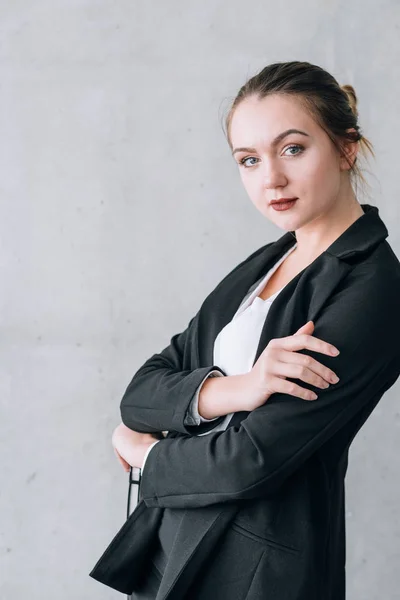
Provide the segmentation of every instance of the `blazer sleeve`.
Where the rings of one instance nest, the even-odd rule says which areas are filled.
[[[248,413],[239,425],[198,437],[181,436],[160,441],[149,455],[141,482],[141,494],[148,507],[191,508],[268,496],[276,491],[307,459],[336,434],[356,415],[369,407],[373,408],[385,391],[394,384],[400,374],[400,356],[398,344],[400,337],[400,321],[399,312],[400,284],[398,279],[377,287],[367,273],[333,295],[315,322],[314,336],[335,345],[341,352],[335,357],[306,349],[297,351],[314,358],[337,373],[340,381],[324,390],[297,378],[286,378],[317,393],[318,399],[310,402],[286,393],[273,393],[264,405]]]
[[[173,335],[168,346],[158,353],[153,354],[138,370],[127,387],[120,403],[120,410],[122,422],[131,429],[143,433],[151,433],[159,431],[170,431],[193,435],[208,432],[224,421],[225,415],[193,425],[188,424],[188,416],[192,402],[204,380],[213,372],[219,371],[222,375],[226,375],[218,366],[212,365],[191,370],[183,368],[183,358],[191,329],[196,327],[201,308],[191,320],[186,329],[180,333]],[[273,243],[273,241],[258,249],[237,265],[221,280],[213,291],[208,295],[203,304],[215,290],[230,276]]]
[[[183,332],[173,335],[169,345],[160,352],[153,355],[140,367],[129,384],[122,398],[120,405],[121,418],[123,423],[132,430],[144,433],[151,433],[157,431],[174,431],[189,434],[203,432],[213,428],[226,417],[222,416],[214,420],[192,425],[186,424],[189,407],[204,379],[214,371],[219,370],[223,376],[224,372],[215,365],[188,370],[183,370],[183,354],[188,335],[191,327],[195,326],[198,314],[190,320],[187,328]]]

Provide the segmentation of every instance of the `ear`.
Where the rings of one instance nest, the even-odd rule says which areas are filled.
[[[340,166],[341,170],[349,170],[350,168],[356,161],[360,145],[358,141],[354,141],[344,140],[342,147],[342,154],[340,158]],[[352,131],[356,131],[353,127],[345,131],[347,132]]]

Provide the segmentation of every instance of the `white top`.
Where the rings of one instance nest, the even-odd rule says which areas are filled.
[[[247,373],[252,369],[262,329],[272,303],[282,290],[282,288],[266,300],[259,297],[268,280],[283,261],[297,246],[297,241],[275,264],[262,278],[251,287],[232,319],[219,333],[214,341],[213,364],[221,368],[228,376]],[[203,422],[207,422],[217,419],[205,419],[199,415],[197,407],[200,390],[205,380],[211,376],[224,376],[221,372],[216,370],[209,373],[200,384],[188,408],[188,412],[185,422],[189,425],[198,425]],[[224,420],[208,431],[197,435],[206,435],[216,431],[225,430],[234,413],[229,413]],[[142,473],[147,458],[153,446],[161,440],[156,440],[147,450],[142,466]]]

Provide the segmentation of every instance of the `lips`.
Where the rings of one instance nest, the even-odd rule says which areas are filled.
[[[281,199],[272,203],[271,208],[275,211],[279,211],[279,212],[288,210],[292,208],[295,204],[297,202],[297,198],[296,198],[289,200],[285,200]]]
[[[271,200],[270,205],[274,204],[278,204],[287,202],[298,199],[299,198],[293,197],[289,198],[285,198],[275,199]]]

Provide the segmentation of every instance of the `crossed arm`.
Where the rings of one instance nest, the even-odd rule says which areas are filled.
[[[198,411],[199,397],[201,389],[207,379],[212,377],[223,376],[222,372],[215,370],[206,376],[196,391],[194,398],[191,401],[188,407],[187,413],[184,420],[185,425],[199,425],[202,423],[213,423],[213,430],[225,430],[225,418],[221,423],[219,418],[215,417],[211,419],[207,419],[201,416]],[[145,453],[142,463],[141,469],[143,474],[145,463],[149,453],[155,444],[161,440],[157,440],[150,444]],[[231,408],[227,408],[226,416],[230,415],[232,410]],[[198,434],[199,435],[206,435],[208,431]]]
[[[160,440],[149,449],[141,482],[141,494],[146,505],[173,508],[192,508],[265,496],[272,493],[314,453],[336,434],[358,414],[375,406],[385,391],[394,384],[400,374],[400,354],[397,347],[400,336],[400,322],[397,309],[398,283],[396,293],[391,289],[368,290],[368,278],[364,281],[359,280],[334,295],[315,323],[314,335],[335,345],[341,350],[337,358],[319,354],[307,349],[301,350],[335,371],[340,378],[339,382],[324,390],[294,379],[292,380],[316,392],[320,398],[311,403],[287,394],[274,393],[265,404],[250,412],[238,427],[230,427],[223,431],[213,431],[203,436],[191,435],[184,422],[188,407],[200,383],[216,366],[185,372],[179,369],[187,331],[172,338],[170,346],[148,360],[135,376],[121,403],[121,418],[127,427],[179,431],[187,435]],[[137,399],[151,397],[153,405],[148,409]]]

